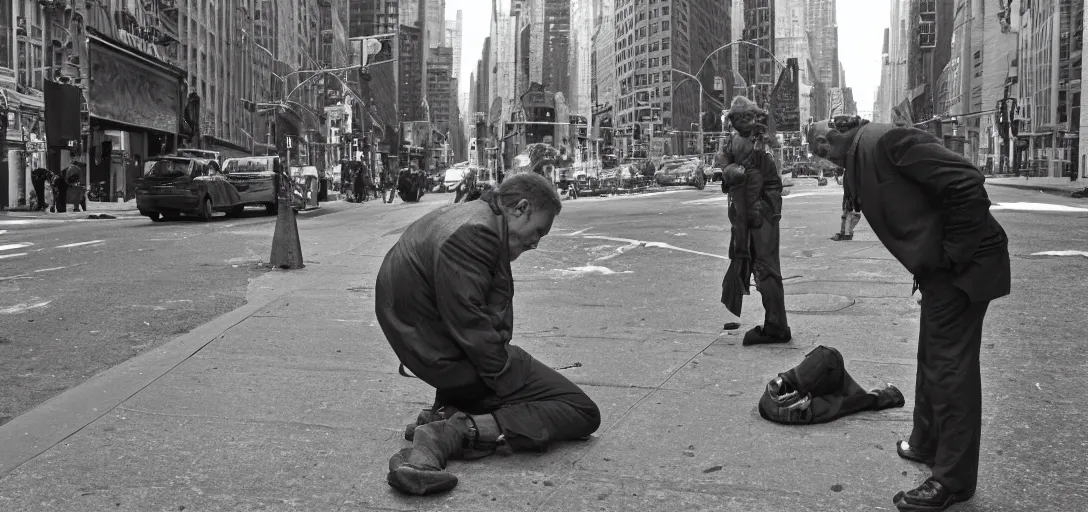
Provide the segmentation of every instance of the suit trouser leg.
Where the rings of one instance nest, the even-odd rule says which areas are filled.
[[[451,405],[469,414],[492,414],[496,419],[508,444],[516,451],[544,451],[550,443],[584,438],[596,431],[600,425],[601,417],[597,405],[576,385],[553,369],[533,358],[525,386],[511,395],[500,398],[481,382],[461,389],[439,389],[436,394],[436,404]]]
[[[980,355],[983,322],[989,302],[971,302],[968,296],[945,279],[937,279],[922,285],[923,299],[919,351],[918,394],[922,399],[916,399],[915,423],[910,442],[923,453],[934,453],[933,477],[950,490],[958,493],[975,489],[978,475],[982,413]],[[920,404],[923,408],[920,414],[917,408]]]
[[[753,262],[753,272],[755,276],[757,290],[760,292],[765,313],[764,330],[772,334],[784,334],[788,327],[784,299],[784,289],[782,281],[779,250],[780,238],[779,221],[765,219],[761,227],[749,230],[752,238]]]

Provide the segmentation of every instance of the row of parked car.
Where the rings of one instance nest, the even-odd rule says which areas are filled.
[[[280,198],[278,192],[284,172],[280,157],[273,155],[225,159],[222,163],[212,154],[203,155],[190,152],[151,158],[146,161],[143,175],[136,183],[136,202],[140,213],[154,221],[174,220],[184,215],[194,215],[205,221],[209,221],[214,212],[224,212],[230,215],[240,215],[246,206],[263,206],[268,214],[276,214]]]

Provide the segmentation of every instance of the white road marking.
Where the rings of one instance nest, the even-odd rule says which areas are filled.
[[[592,227],[587,228],[583,229],[567,234],[563,234],[559,236],[575,236],[580,235],[592,229]]]
[[[582,237],[584,238],[610,240],[610,241],[623,242],[628,244],[627,248],[633,248],[641,246],[662,248],[667,249],[701,255],[726,260],[730,259],[728,257],[714,254],[691,250],[674,246],[666,243],[649,241],[644,241],[622,238],[594,235],[586,235]]]
[[[12,254],[0,255],[0,259],[4,259],[17,257],[26,255],[29,253],[14,253],[16,254]]]
[[[619,274],[626,274],[633,273],[633,271],[627,271],[617,272],[605,267],[588,265],[590,266],[574,267],[560,270],[564,272],[581,273],[598,273],[606,275]]]
[[[43,307],[52,302],[52,300],[33,304],[22,303],[6,308],[0,308],[0,314],[14,314],[23,312],[32,309]]]
[[[23,242],[21,243],[17,243],[4,245],[0,245],[0,251],[19,249],[31,246],[34,244],[30,243]]]
[[[9,231],[5,230],[0,230],[0,235],[6,234]]]
[[[55,267],[43,269],[36,270],[33,272],[37,273],[50,271],[63,269],[69,267],[63,266],[59,267]]]
[[[1088,257],[1088,251],[1059,250],[1061,251],[1046,251],[1034,253],[1033,252],[1032,256],[1079,256]]]
[[[62,248],[68,248],[87,245],[95,244],[100,243],[105,241],[103,240],[95,240],[91,241],[83,242],[68,244],[55,247],[59,249]]]
[[[1037,203],[1017,202],[1015,203],[998,203],[991,206],[990,211],[1001,210],[1026,211],[1053,212],[1088,212],[1088,208],[1074,207],[1069,206],[1045,203]]]

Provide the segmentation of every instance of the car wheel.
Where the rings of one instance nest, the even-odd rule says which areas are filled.
[[[694,186],[699,190],[703,190],[706,185],[706,181],[705,176],[700,174],[696,176],[693,182]]]
[[[164,219],[158,212],[152,212],[148,213],[145,213],[146,216],[150,218],[153,222],[161,222],[166,219]]]
[[[212,215],[212,203],[210,198],[205,197],[202,203],[201,208],[199,212],[199,217],[201,221],[206,222],[210,222]]]

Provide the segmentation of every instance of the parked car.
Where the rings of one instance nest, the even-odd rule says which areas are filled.
[[[454,167],[445,170],[442,182],[441,181],[439,192],[451,192],[458,184],[462,182],[468,173],[473,170],[464,165],[463,167]]]
[[[221,164],[222,162],[221,157],[221,153],[216,151],[187,148],[179,149],[174,153],[178,156],[207,159],[213,160]]]
[[[238,214],[247,205],[264,205],[269,215],[277,213],[280,181],[283,176],[283,167],[279,156],[271,155],[227,159],[224,163],[222,173],[230,184],[234,186],[240,196],[241,202],[236,208]]]
[[[662,186],[677,185],[691,185],[700,190],[704,189],[707,182],[707,177],[701,160],[697,157],[675,157],[664,159],[661,166],[655,173],[654,177],[657,184]]]
[[[214,160],[173,155],[150,158],[145,163],[145,175],[136,181],[136,195],[137,207],[141,214],[150,218],[154,221],[173,220],[184,214],[197,215],[204,221],[209,221],[215,211],[238,213],[242,200],[237,190],[220,172],[219,164]]]

